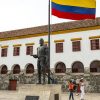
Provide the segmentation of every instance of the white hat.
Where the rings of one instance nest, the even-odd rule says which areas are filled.
[[[83,80],[83,78],[80,79]]]

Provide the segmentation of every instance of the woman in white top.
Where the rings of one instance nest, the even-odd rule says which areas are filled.
[[[84,88],[84,82],[83,78],[81,78],[80,83],[80,87],[81,93],[80,100],[84,100],[85,91]]]

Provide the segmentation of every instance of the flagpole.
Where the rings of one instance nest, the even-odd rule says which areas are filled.
[[[50,27],[51,29],[50,24],[50,0],[49,0],[48,7],[48,42],[49,54],[48,53],[49,59],[49,64],[48,68],[49,66],[48,77],[48,84],[50,84],[50,35],[51,31]]]

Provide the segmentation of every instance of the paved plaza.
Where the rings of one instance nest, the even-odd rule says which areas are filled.
[[[100,93],[86,93],[85,96],[85,100],[100,100]],[[69,96],[68,93],[63,93],[61,96],[61,100],[69,100],[68,97]],[[78,96],[77,97],[75,93],[74,95],[74,99],[76,100],[80,100],[80,95]]]
[[[41,86],[37,85],[27,85],[23,86],[23,85],[19,87],[18,87],[16,91],[2,90],[0,90],[0,100],[25,100],[26,95],[35,96],[40,96],[40,99],[38,100],[53,100],[51,96],[51,95],[54,91],[54,94],[58,92],[59,91],[61,86],[59,85],[39,85]],[[100,100],[100,93],[86,93],[85,96],[85,100]],[[68,92],[64,93],[63,94],[60,90],[59,94],[60,92],[60,98],[61,96],[60,100],[68,100],[69,93]],[[77,97],[75,92],[74,95],[75,100],[80,100],[80,95],[78,96]]]
[[[18,91],[0,91],[0,100],[25,100],[25,94],[21,94],[21,92],[19,95]],[[100,94],[98,93],[87,93],[85,97],[85,100],[100,100]],[[62,93],[61,96],[61,100],[68,100],[68,93]],[[79,98],[81,97],[79,96],[74,95],[75,100],[81,100]],[[45,100],[47,99],[42,99]],[[32,95],[32,94],[31,93],[31,95]]]

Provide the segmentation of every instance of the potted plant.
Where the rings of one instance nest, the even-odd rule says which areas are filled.
[[[11,90],[16,90],[17,84],[17,77],[13,76],[14,75],[10,75],[9,78],[9,84],[8,89]]]

